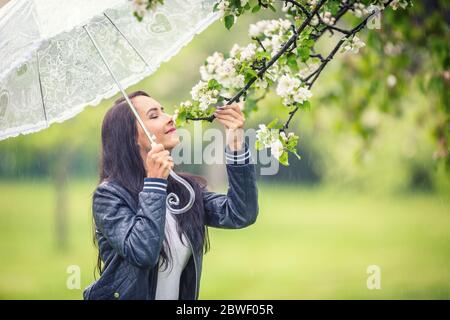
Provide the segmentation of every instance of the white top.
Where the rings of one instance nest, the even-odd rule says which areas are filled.
[[[165,236],[168,241],[171,251],[171,257],[169,257],[169,263],[167,268],[165,271],[161,271],[162,267],[161,258],[159,263],[160,269],[158,275],[155,300],[178,300],[179,292],[179,286],[181,274],[192,252],[188,242],[184,234],[182,234],[183,240],[186,244],[185,246],[181,241],[176,230],[176,225],[177,223],[172,213],[167,210],[166,215]]]

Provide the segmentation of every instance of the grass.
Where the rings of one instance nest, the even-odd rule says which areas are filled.
[[[260,212],[257,222],[248,228],[237,230],[210,229],[212,249],[204,257],[200,299],[450,299],[450,233],[449,196],[429,194],[406,194],[393,196],[361,194],[330,189],[260,184]],[[57,249],[54,233],[54,193],[51,184],[44,181],[25,181],[21,182],[0,182],[0,299],[82,299],[82,289],[92,281],[96,255],[91,239],[90,197],[96,182],[72,181],[69,187],[69,248],[62,252]],[[368,275],[366,271],[369,265],[378,265],[381,271],[381,290],[368,290],[366,283]],[[66,285],[69,275],[66,269],[71,265],[78,265],[81,271],[81,289],[68,289]]]

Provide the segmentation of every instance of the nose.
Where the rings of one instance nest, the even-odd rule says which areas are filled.
[[[167,124],[169,125],[173,125],[174,122],[172,116],[166,113],[166,117],[168,117],[168,119]]]

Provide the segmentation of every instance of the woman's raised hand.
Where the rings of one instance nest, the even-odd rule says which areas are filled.
[[[173,159],[170,155],[170,153],[168,150],[164,150],[164,146],[162,144],[152,143],[151,148],[147,155],[146,162],[146,169],[148,178],[154,178],[167,179],[171,170],[173,169],[174,165]]]
[[[226,137],[227,143],[229,147],[232,151],[238,150],[242,147],[244,139],[244,131],[245,117],[242,111],[244,102],[242,101],[238,103],[235,102],[229,105],[225,105],[221,107],[218,107],[214,113],[214,115],[217,119],[217,120],[223,124],[226,130]]]

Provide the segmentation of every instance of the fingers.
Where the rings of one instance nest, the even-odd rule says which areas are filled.
[[[234,122],[239,120],[241,119],[237,119],[239,118],[233,116],[233,115],[217,113],[215,116],[216,116],[216,118],[229,121]]]
[[[162,144],[152,143],[151,146],[151,151],[150,149],[149,154],[155,154],[163,150],[164,150],[164,146]]]
[[[235,122],[220,118],[217,118],[217,120],[221,123],[228,129],[236,129],[238,128]]]
[[[153,143],[151,150],[147,154],[146,164],[147,176],[150,177],[160,178],[167,179],[170,172],[174,167],[174,161],[168,150],[165,150],[162,144]]]
[[[230,115],[236,118],[242,118],[243,116],[242,112],[238,111],[233,108],[228,108],[224,109],[219,109],[215,112],[218,114],[223,115]]]
[[[240,106],[243,102],[239,103],[234,103],[230,105],[226,105],[220,108],[215,111],[214,116],[223,124],[228,128],[234,129],[243,127],[245,122],[245,117],[241,111]]]
[[[234,115],[227,114],[215,113],[215,117],[223,124],[228,128],[236,129],[237,128],[242,128],[244,125],[245,121],[243,117],[239,116],[235,117]]]
[[[157,153],[151,154],[150,156],[152,163],[156,165],[156,167],[160,168],[164,166],[166,163],[167,162],[173,161],[169,151],[168,150],[164,150]]]
[[[244,105],[244,101],[242,101],[238,103],[235,102],[231,104],[227,104],[220,107],[216,110],[230,110],[230,109],[235,111],[240,114],[242,114],[242,110]]]

